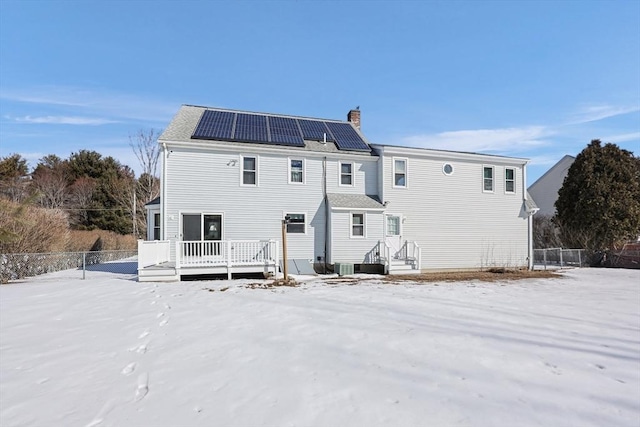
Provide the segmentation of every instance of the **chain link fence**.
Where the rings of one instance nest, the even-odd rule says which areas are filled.
[[[545,248],[547,249],[534,249],[534,267],[539,269],[573,267],[581,267],[588,266],[588,261],[584,249]]]
[[[118,250],[114,251],[72,252],[48,253],[0,254],[0,283],[6,283],[10,281],[56,272],[65,272],[64,277],[88,279],[93,273],[104,272],[126,274],[137,274],[137,250]]]

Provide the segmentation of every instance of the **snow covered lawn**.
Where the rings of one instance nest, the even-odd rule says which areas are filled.
[[[584,269],[564,272],[562,278],[489,283],[475,282],[391,285],[374,276],[355,285],[330,283],[317,278],[295,288],[250,289],[247,281],[186,282],[169,284],[137,283],[133,275],[94,273],[86,282],[57,273],[0,288],[0,426],[533,426],[640,426],[640,271]]]

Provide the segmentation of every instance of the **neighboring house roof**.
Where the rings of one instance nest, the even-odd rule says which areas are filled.
[[[385,209],[385,205],[380,200],[377,196],[373,195],[351,194],[329,193],[327,195],[327,199],[331,208],[336,209],[351,209],[374,210],[378,210]]]
[[[173,142],[199,144],[204,144],[214,146],[221,146],[234,147],[245,151],[248,144],[284,148],[293,152],[298,151],[310,151],[328,153],[346,153],[367,156],[375,156],[370,147],[368,142],[362,133],[349,121],[344,121],[272,114],[260,113],[187,105],[182,105],[178,112],[163,133],[159,136],[159,142]],[[339,149],[330,133],[327,138],[327,142],[315,140],[304,139],[304,145],[294,146],[271,143],[264,141],[249,141],[235,140],[231,137],[227,138],[203,137],[196,135],[196,129],[199,134],[203,128],[198,126],[205,112],[217,112],[230,113],[238,115],[248,115],[261,118],[292,119],[296,122],[328,123],[343,126],[348,125],[347,129],[359,138],[366,149],[352,150],[348,148]]]
[[[146,206],[159,205],[160,203],[160,195],[149,202],[145,204],[145,208]]]
[[[566,155],[529,187],[528,190],[532,198],[538,206],[540,208],[538,214],[548,216],[554,216],[556,211],[555,208],[555,203],[558,197],[558,192],[562,185],[570,167],[576,158],[570,155]]]

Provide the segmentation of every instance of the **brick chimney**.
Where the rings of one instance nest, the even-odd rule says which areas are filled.
[[[353,124],[357,129],[361,129],[361,113],[359,107],[359,106],[354,109],[350,110],[347,116],[347,120]]]

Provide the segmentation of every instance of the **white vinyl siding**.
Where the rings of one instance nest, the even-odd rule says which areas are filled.
[[[246,155],[257,159],[258,181],[259,186],[243,186],[240,192],[238,188],[242,174],[242,158],[235,157],[241,161],[231,162],[229,151],[200,150],[172,146],[166,178],[166,234],[165,239],[175,241],[180,239],[179,219],[181,212],[224,212],[224,238],[234,240],[274,240],[282,242],[281,230],[284,213],[305,213],[306,234],[289,234],[288,245],[288,257],[296,259],[315,259],[319,256],[324,256],[325,214],[323,190],[323,157],[305,157],[305,185],[290,185],[284,171],[288,170],[289,154],[263,153],[259,155]]]
[[[247,186],[258,186],[258,160],[257,156],[241,156],[241,184]]]
[[[522,164],[508,163],[509,159],[501,157],[494,165],[497,176],[503,176],[506,167],[515,169],[516,196],[504,193],[501,180],[494,180],[495,193],[489,198],[482,190],[483,159],[479,156],[457,156],[455,152],[448,158],[442,158],[447,154],[428,150],[376,146],[382,156],[381,170],[383,178],[382,200],[389,203],[387,212],[402,216],[401,230],[402,240],[416,241],[422,249],[422,268],[426,270],[477,269],[493,265],[517,267],[527,266],[528,246],[528,220],[521,214],[523,205],[522,192],[523,169]],[[393,180],[394,159],[403,156],[410,159],[410,186],[406,188],[395,188]],[[448,162],[456,166],[453,175],[445,175],[442,170],[443,164]],[[366,228],[372,230],[371,221]]]
[[[378,259],[376,255],[377,249],[378,241],[383,240],[384,216],[381,211],[366,211],[364,220],[366,228],[364,232],[365,236],[356,238],[352,237],[353,213],[361,213],[344,210],[333,210],[329,213],[331,214],[330,223],[331,235],[329,241],[329,253],[328,262],[332,264],[338,262],[347,262],[356,264],[369,263],[377,263]]]

